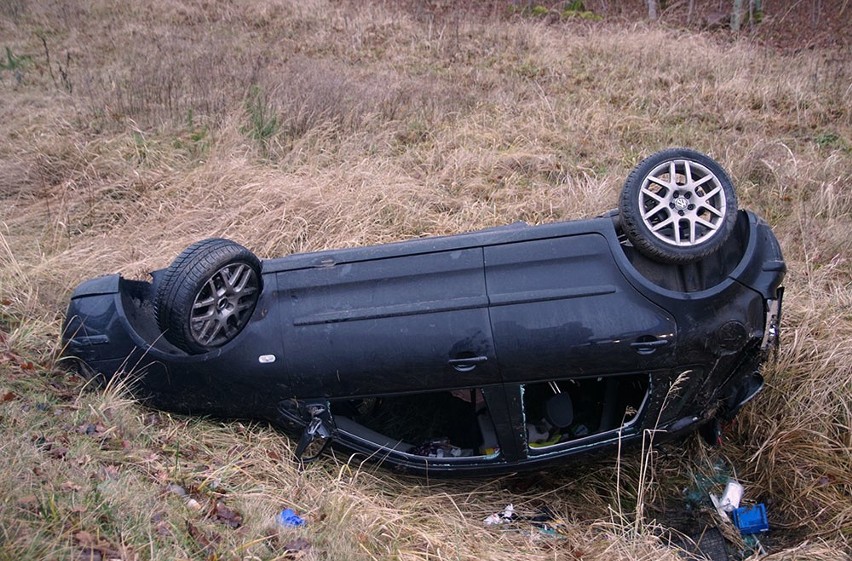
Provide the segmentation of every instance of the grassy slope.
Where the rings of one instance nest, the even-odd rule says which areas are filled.
[[[699,474],[712,476],[719,459],[728,460],[752,498],[769,504],[777,559],[837,559],[847,555],[852,524],[852,349],[852,194],[852,59],[847,52],[810,52],[785,57],[744,44],[725,44],[674,29],[483,21],[396,12],[384,4],[357,9],[329,1],[172,4],[169,0],[123,6],[55,1],[27,4],[13,0],[0,4],[0,47],[12,50],[0,73],[0,357],[0,559],[61,559],[91,550],[131,559],[219,558],[275,559],[298,534],[312,542],[309,559],[550,559],[677,559],[653,523]],[[299,473],[288,460],[293,443],[266,427],[180,418],[150,412],[125,399],[121,386],[94,393],[54,362],[62,312],[71,287],[86,277],[118,271],[133,277],[163,266],[191,241],[217,234],[235,238],[263,256],[456,232],[521,220],[542,222],[588,216],[610,208],[629,169],[652,151],[675,144],[694,147],[716,156],[731,172],[744,205],[771,221],[789,260],[783,349],[779,363],[765,372],[769,387],[738,419],[723,450],[706,450],[698,441],[667,449],[641,478],[639,455],[533,477],[474,482],[439,483],[395,478],[387,472],[330,458]],[[510,502],[526,513],[545,503],[565,518],[563,540],[482,528],[482,518]],[[310,519],[304,531],[275,530],[268,522],[276,509],[290,506]],[[216,502],[241,512],[245,524],[235,531],[215,519]],[[165,488],[182,484],[198,502],[199,510]]]

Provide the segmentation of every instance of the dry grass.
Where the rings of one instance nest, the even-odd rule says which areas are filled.
[[[430,17],[396,11],[390,3],[363,7],[315,0],[296,2],[85,4],[61,1],[38,3],[0,2],[0,46],[25,59],[18,73],[0,70],[0,426],[1,442],[0,559],[78,559],[87,546],[130,559],[282,559],[288,542],[301,535],[312,543],[305,559],[681,559],[667,540],[664,513],[698,474],[713,474],[721,460],[746,484],[748,498],[768,503],[771,559],[848,559],[852,514],[852,194],[852,59],[847,52],[811,52],[786,57],[742,43],[720,44],[704,36],[654,28]],[[618,189],[632,166],[648,153],[672,145],[692,146],[716,156],[732,171],[743,204],[769,219],[781,241],[789,265],[781,359],[765,373],[769,387],[737,420],[723,449],[710,451],[695,441],[656,452],[530,476],[475,482],[441,482],[396,478],[384,470],[331,457],[299,473],[289,460],[292,441],[264,426],[181,418],[150,412],[126,399],[122,386],[92,393],[55,363],[59,326],[69,292],[83,278],[118,271],[135,278],[162,266],[192,241],[210,236],[229,236],[265,256],[450,233],[523,220],[536,223],[594,215],[614,206]],[[533,532],[484,529],[482,519],[509,503],[527,515],[545,504],[564,518],[558,539]],[[286,531],[270,524],[273,513],[290,506],[309,519],[305,529]],[[217,500],[243,514],[244,526],[236,531],[214,520]],[[202,506],[195,511],[165,487],[182,484]]]

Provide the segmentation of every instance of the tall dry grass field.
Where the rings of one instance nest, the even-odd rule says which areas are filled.
[[[761,540],[773,559],[848,560],[852,528],[852,61],[849,50],[787,54],[665,27],[567,22],[548,24],[526,17],[502,18],[402,9],[392,3],[250,0],[238,3],[164,0],[131,3],[1,0],[0,5],[0,514],[0,559],[460,559],[681,560],[669,534],[691,488],[724,472],[744,482],[747,498],[766,503],[773,531]],[[710,450],[694,438],[656,450],[523,477],[457,482],[401,479],[382,469],[330,456],[300,472],[290,460],[293,441],[266,426],[171,416],[135,405],[120,383],[95,392],[57,362],[60,324],[71,289],[86,277],[117,272],[136,278],[165,265],[190,242],[215,235],[236,239],[263,257],[459,232],[521,220],[535,223],[580,218],[610,209],[630,168],[654,150],[683,145],[710,153],[731,170],[742,203],[772,223],[789,263],[781,355],[764,373],[768,386],[729,429],[724,447]],[[542,535],[530,526],[503,531],[484,527],[481,520],[509,503],[526,515],[545,505],[562,518],[557,536]],[[274,527],[271,516],[289,506],[309,520],[298,531]]]

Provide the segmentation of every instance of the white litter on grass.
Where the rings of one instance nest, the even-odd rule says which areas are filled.
[[[717,511],[721,516],[725,517],[730,513],[739,508],[744,492],[744,488],[740,483],[733,479],[729,479],[726,486],[722,497],[720,498],[713,494],[709,495],[712,502]]]
[[[498,525],[512,521],[514,514],[514,505],[509,503],[501,513],[495,513],[490,515],[483,521],[486,526]]]

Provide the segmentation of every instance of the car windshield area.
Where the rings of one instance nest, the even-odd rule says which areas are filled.
[[[477,457],[498,457],[499,447],[491,416],[480,388],[433,392],[397,396],[374,397],[332,402],[331,409],[337,428],[374,446],[425,458],[439,458],[443,460]]]
[[[546,449],[556,446],[571,446],[601,434],[630,426],[640,417],[648,394],[649,378],[647,374],[556,380],[525,385],[523,395],[528,446],[532,451]]]

